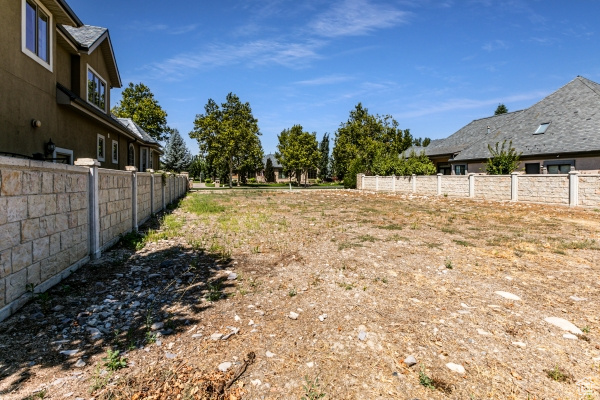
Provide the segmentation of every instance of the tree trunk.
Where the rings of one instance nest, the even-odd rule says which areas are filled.
[[[232,157],[230,157],[229,162],[229,187],[231,190],[232,186],[232,182],[233,168],[233,164]]]

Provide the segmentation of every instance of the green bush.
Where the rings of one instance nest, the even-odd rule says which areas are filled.
[[[204,181],[205,184],[209,184],[213,182],[212,181],[211,178],[206,178]]]
[[[514,147],[512,147],[512,141],[509,142],[508,149],[505,150],[506,140],[502,142],[501,148],[499,142],[495,143],[495,148],[492,148],[488,143],[488,149],[491,155],[486,164],[486,172],[491,175],[506,175],[510,174],[518,168],[520,161],[520,157],[522,153],[517,153]]]
[[[256,184],[257,183],[257,179],[253,177],[248,179],[248,183],[252,184]]]

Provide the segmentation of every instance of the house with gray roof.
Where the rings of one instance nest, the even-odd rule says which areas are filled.
[[[600,168],[600,84],[579,76],[572,81],[527,109],[475,120],[445,139],[433,140],[427,148],[414,148],[418,152],[423,151],[434,163],[439,173],[450,174],[485,173],[485,163],[490,156],[488,146],[495,147],[496,143],[510,143],[521,156],[520,171],[530,174],[551,173],[568,173],[572,168],[581,172],[598,172]]]
[[[147,168],[157,167],[162,150],[159,144],[131,121],[121,121],[110,114],[110,89],[123,87],[108,29],[84,24],[64,0],[10,0],[3,9],[0,18],[0,33],[4,39],[0,43],[0,102],[0,155],[5,155],[72,164],[77,158],[90,158],[98,160],[102,168],[123,169],[127,166],[134,166],[143,171]]]

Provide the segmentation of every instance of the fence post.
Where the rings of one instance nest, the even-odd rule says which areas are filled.
[[[395,193],[396,179],[395,175],[392,175],[392,192]]]
[[[150,205],[151,215],[154,215],[155,212],[154,207],[154,196],[155,198],[154,190],[155,186],[154,179],[154,170],[152,169],[147,169],[147,173],[148,172],[151,174],[150,187]]]
[[[132,231],[138,231],[137,214],[137,168],[134,166],[125,166],[126,170],[132,173],[131,179],[132,191]]]
[[[412,174],[412,190],[413,194],[416,193],[416,174]]]
[[[474,198],[475,196],[475,174],[471,173],[468,175],[469,187],[469,196],[470,198]]]
[[[97,160],[88,158],[74,160],[74,164],[80,166],[84,166],[89,168],[89,189],[88,205],[89,221],[88,225],[89,233],[89,249],[90,259],[94,260],[99,258],[101,254],[100,247],[100,229],[99,206],[99,168],[100,164]]]
[[[377,192],[379,189],[379,177],[377,174],[375,177],[375,191]]]
[[[443,174],[439,173],[437,175],[437,194],[438,196],[442,194],[442,175]]]
[[[517,202],[518,200],[518,179],[519,173],[517,172],[512,172],[511,175],[511,201],[513,202]]]
[[[162,206],[161,210],[165,210],[166,206],[165,201],[165,188],[168,181],[167,176],[164,171],[163,171],[161,175],[161,183],[162,191],[161,189],[162,197]]]
[[[579,205],[579,187],[578,189],[579,177],[578,179],[579,171],[569,171],[569,207],[575,207]]]

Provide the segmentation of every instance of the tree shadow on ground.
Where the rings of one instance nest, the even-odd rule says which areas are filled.
[[[224,297],[223,292],[235,284],[228,280],[226,272],[231,260],[219,259],[220,255],[207,253],[203,250],[182,245],[173,240],[151,244],[137,252],[127,248],[120,243],[104,253],[101,258],[87,264],[47,292],[35,295],[27,305],[0,325],[0,397],[14,392],[35,374],[34,369],[60,366],[62,370],[72,370],[95,355],[106,354],[108,349],[119,350],[120,354],[139,350],[163,337],[181,333],[198,322],[198,315]],[[155,216],[142,228],[146,229],[158,223]]]

